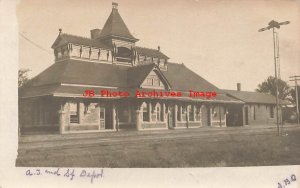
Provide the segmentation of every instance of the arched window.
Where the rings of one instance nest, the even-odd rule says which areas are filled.
[[[177,121],[181,121],[181,107],[179,104],[177,107]]]
[[[212,114],[214,118],[218,118],[219,116],[219,108],[220,107],[216,106],[212,108]]]
[[[142,105],[143,117],[143,121],[149,121],[150,120],[149,117],[149,111],[148,106],[146,102],[145,101]]]
[[[156,105],[153,103],[151,103],[151,121],[154,122],[158,119],[155,118],[157,118],[156,109]]]
[[[196,121],[200,121],[201,119],[201,106],[197,106],[196,109],[195,115]]]
[[[70,121],[70,123],[79,123],[79,102],[70,102],[69,105]]]
[[[186,117],[187,113],[187,106],[183,105],[182,108],[182,121],[187,121],[187,115]]]
[[[156,113],[157,121],[161,121],[161,115],[160,117],[161,113],[160,115],[161,109],[161,107],[159,103],[157,103],[156,108]]]
[[[163,122],[165,118],[164,115],[165,115],[164,110],[165,112],[165,108],[164,104],[161,104],[160,117],[161,121]]]
[[[156,117],[157,121],[163,121],[164,120],[164,116],[163,118],[164,115],[164,112],[162,106],[163,108],[163,105],[159,103],[157,103],[155,107],[156,109]]]
[[[188,116],[189,120],[190,121],[194,121],[194,106],[193,105],[189,105],[188,107],[188,111],[189,117]]]

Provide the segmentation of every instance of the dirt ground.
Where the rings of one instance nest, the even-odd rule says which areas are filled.
[[[222,128],[205,127],[197,129],[170,130],[162,131],[128,131],[109,133],[97,133],[62,135],[30,135],[20,137],[19,144],[18,157],[16,161],[16,166],[39,167],[109,167],[117,168],[130,167],[216,167],[239,166],[258,166],[281,165],[300,165],[300,126],[291,125],[284,128],[281,136],[277,136],[275,126],[240,127]]]

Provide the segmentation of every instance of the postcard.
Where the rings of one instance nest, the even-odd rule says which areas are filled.
[[[224,0],[176,0],[172,1],[94,0],[85,1],[79,0],[21,0],[17,1],[1,1],[1,79],[1,161],[0,188],[13,187],[167,187],[266,187],[289,188],[299,187],[300,170],[300,125],[299,121],[300,89],[300,2],[292,0],[256,0],[252,1]]]

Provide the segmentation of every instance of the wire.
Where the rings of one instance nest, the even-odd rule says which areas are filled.
[[[33,45],[42,50],[52,55],[52,53],[48,50],[39,45],[28,38],[23,34],[19,32],[19,35]]]

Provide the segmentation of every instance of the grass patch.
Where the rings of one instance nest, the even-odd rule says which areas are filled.
[[[166,140],[162,139],[153,141],[140,141],[132,143],[108,145],[97,145],[82,147],[73,146],[66,149],[57,148],[45,149],[34,149],[23,153],[17,160],[17,166],[41,166],[80,167],[152,167],[217,167],[240,166],[258,166],[281,165],[300,165],[300,153],[299,149],[300,137],[300,129],[288,131],[288,136],[283,136],[279,137],[274,134],[256,134],[250,135],[230,134],[225,134],[216,136],[191,138],[177,138]]]

